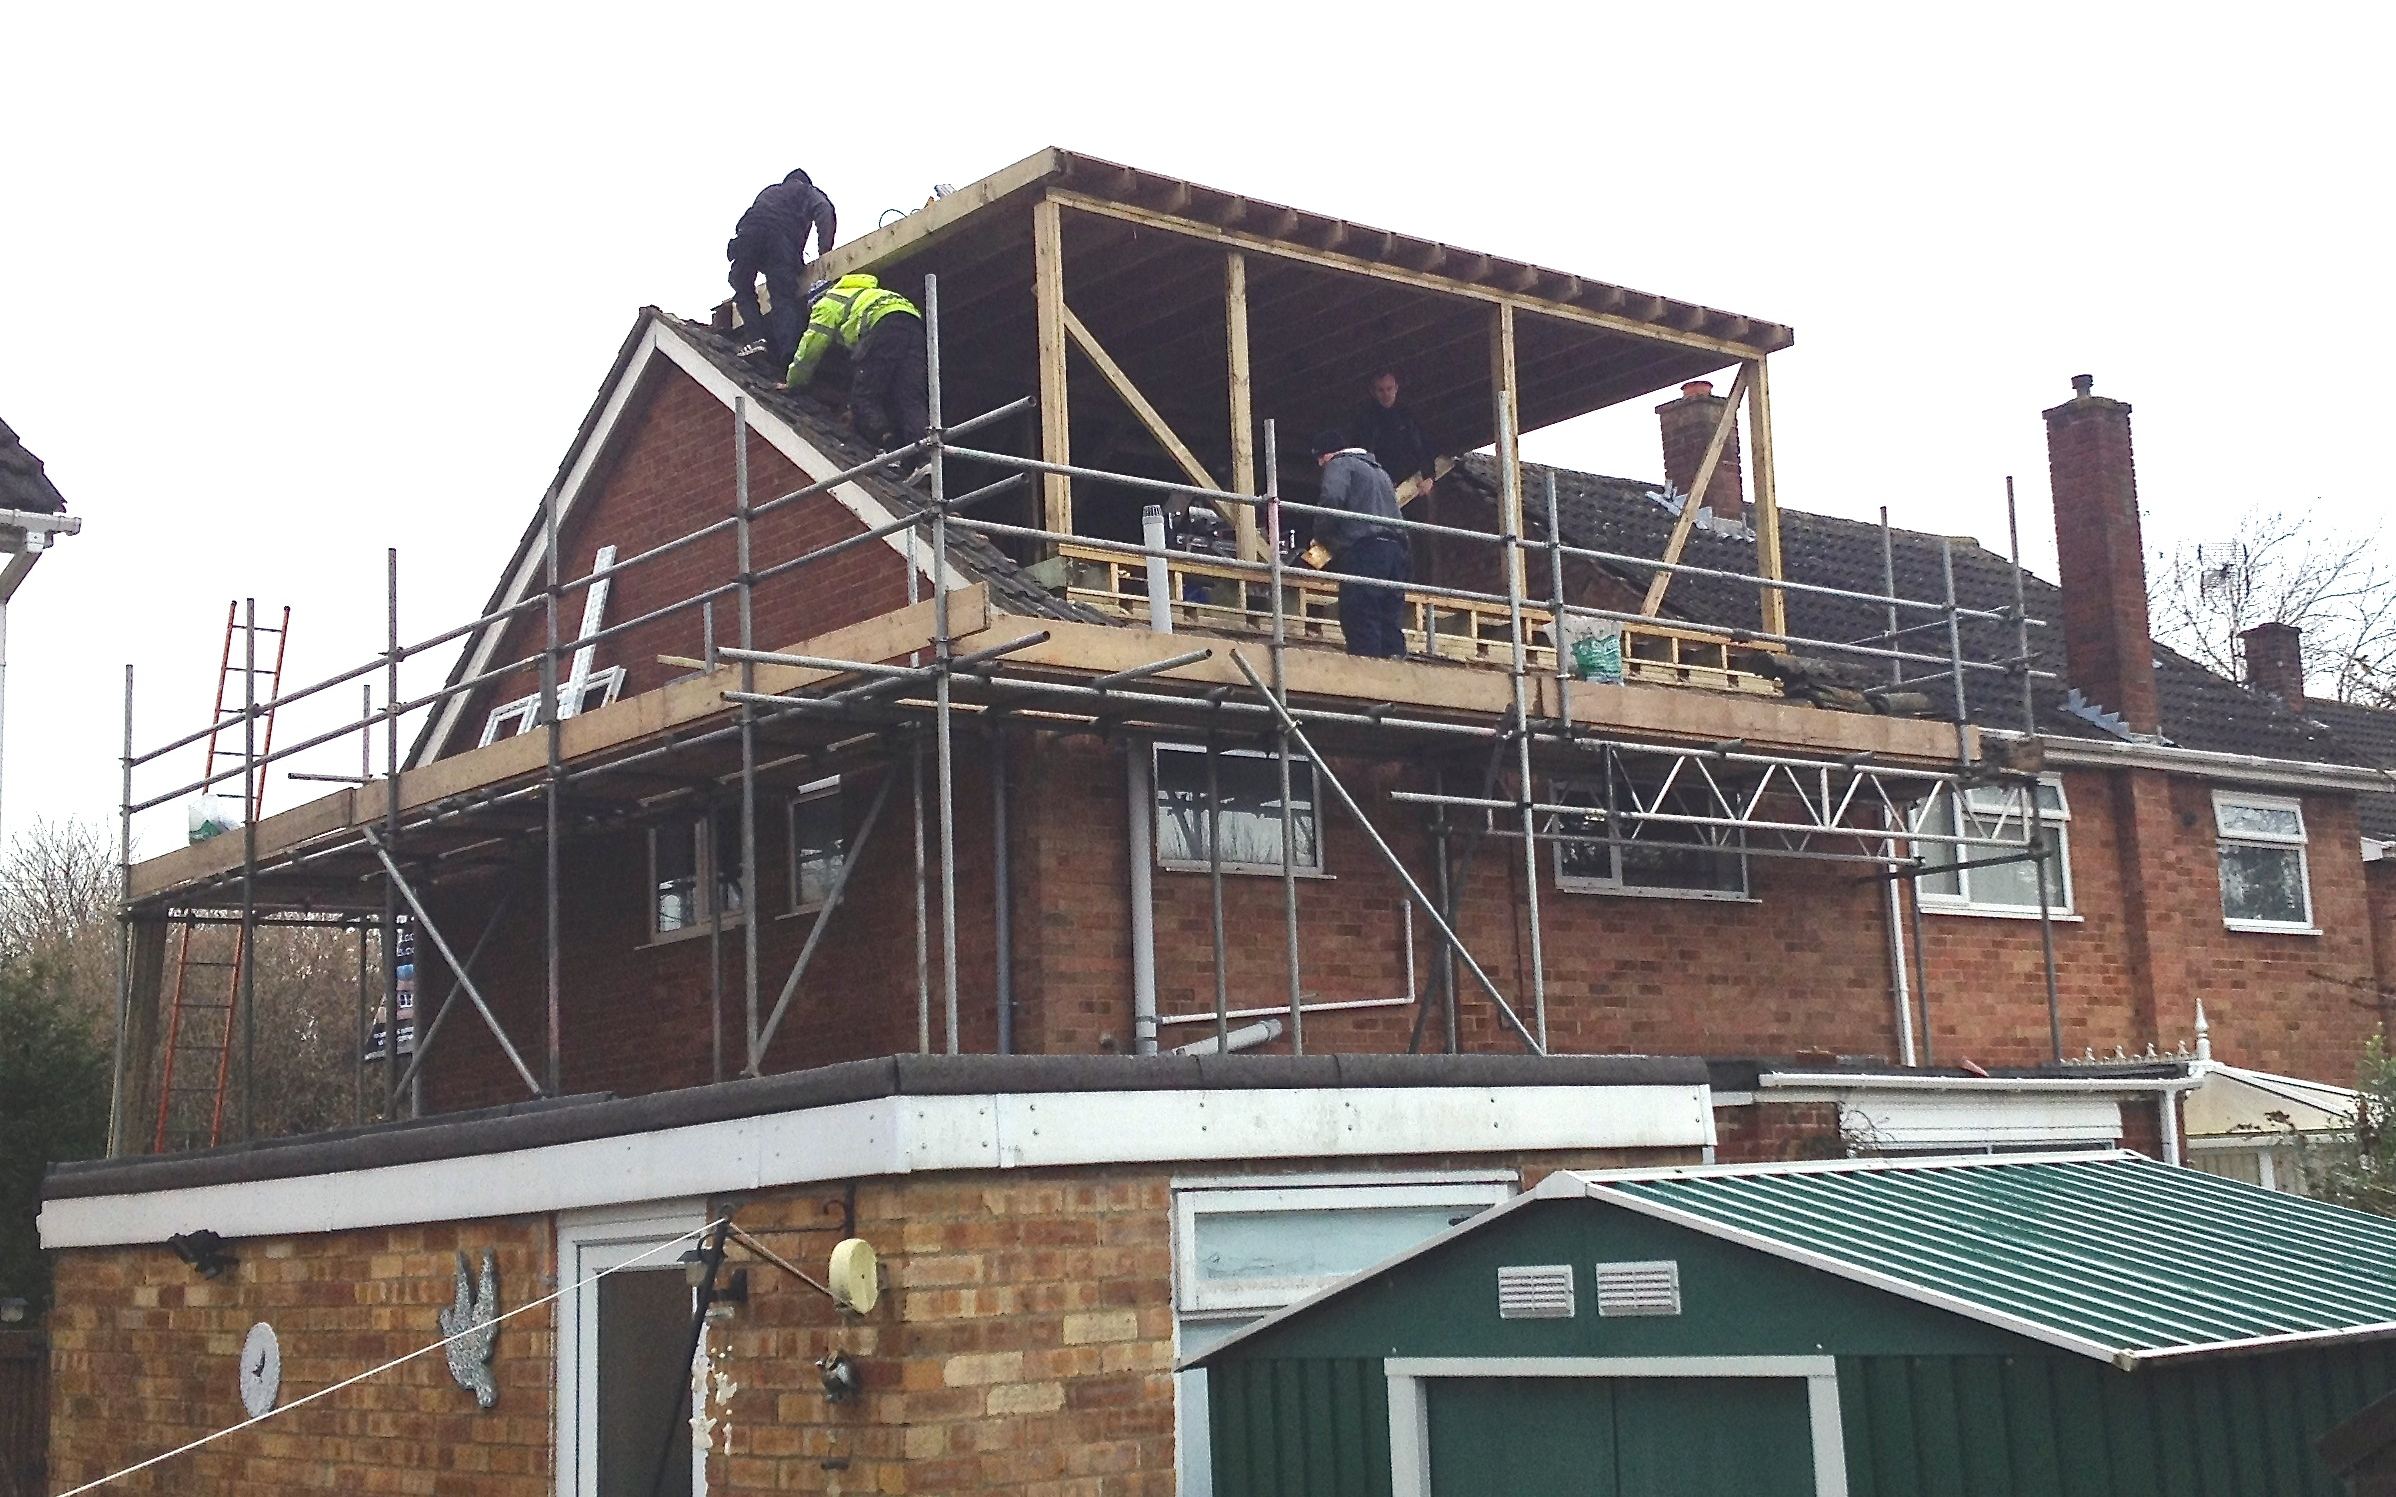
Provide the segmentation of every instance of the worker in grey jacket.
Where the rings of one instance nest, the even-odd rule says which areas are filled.
[[[1315,536],[1331,553],[1330,570],[1352,576],[1402,584],[1409,577],[1408,555],[1403,533],[1395,524],[1400,511],[1390,476],[1366,448],[1350,445],[1344,432],[1330,428],[1318,434],[1311,446],[1323,473],[1318,504],[1343,514],[1316,517]],[[1338,611],[1348,655],[1400,659],[1405,653],[1402,589],[1343,580],[1339,588]]]

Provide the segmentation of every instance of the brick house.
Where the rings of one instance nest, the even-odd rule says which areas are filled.
[[[2382,773],[2338,731],[2148,641],[2127,406],[2082,387],[2047,414],[2064,581],[2054,588],[1978,545],[1778,507],[1764,368],[1787,328],[1048,151],[825,256],[815,275],[939,276],[943,401],[987,421],[954,433],[929,481],[874,465],[823,398],[783,392],[734,326],[642,311],[441,694],[407,711],[413,749],[377,779],[133,868],[120,1145],[156,1113],[165,931],[195,911],[340,915],[412,938],[419,1024],[374,1063],[402,1120],[317,1138],[62,1168],[48,1186],[44,1241],[59,1250],[54,1475],[75,1482],[234,1422],[244,1335],[272,1325],[286,1402],[431,1341],[461,1253],[495,1263],[502,1309],[561,1295],[499,1329],[488,1410],[429,1356],[183,1457],[156,1485],[584,1495],[646,1489],[662,1443],[674,1491],[1206,1492],[1204,1389],[1173,1364],[1266,1311],[1567,1167],[2118,1142],[2179,1158],[2185,1097],[2220,1071],[2339,1081],[2379,1019],[2386,906],[2357,849]],[[1304,529],[1310,466],[1267,462],[1266,416],[1298,431],[1333,416],[1396,347],[1418,415],[1461,463],[1415,503],[1414,659],[1364,662],[1340,654],[1328,585],[1276,575],[1277,528]],[[878,1248],[889,1292],[857,1314],[747,1248],[743,1294],[704,1319],[695,1420],[682,1350],[693,1308],[677,1255],[721,1218],[813,1273],[836,1238]],[[1662,485],[1524,467],[1514,433],[1672,387]],[[1142,501],[1286,493],[1286,510],[1216,503],[1228,550],[1141,551]],[[202,1229],[229,1241],[234,1265],[204,1279],[161,1244]],[[1601,643],[1587,674],[1557,666],[1576,627]]]

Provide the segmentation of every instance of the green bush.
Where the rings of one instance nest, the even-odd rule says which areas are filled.
[[[51,1162],[96,1157],[105,1151],[111,1062],[106,1043],[93,1032],[88,1013],[72,1001],[65,986],[47,967],[0,953],[0,1298],[23,1297],[39,1309],[48,1304],[49,1274],[39,1247],[36,1223],[43,1173]]]

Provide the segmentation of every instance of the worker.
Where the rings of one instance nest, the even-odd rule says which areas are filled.
[[[1315,536],[1331,553],[1330,570],[1356,577],[1403,583],[1409,576],[1407,546],[1398,526],[1399,508],[1390,476],[1367,448],[1351,444],[1345,431],[1326,428],[1310,444],[1322,474],[1318,505],[1344,513],[1316,517]],[[1402,589],[1342,580],[1337,609],[1348,655],[1399,659],[1405,654]]]
[[[836,238],[836,211],[831,201],[803,170],[793,170],[780,182],[764,189],[738,221],[734,237],[728,242],[729,280],[744,328],[764,330],[768,367],[779,372],[792,359],[806,313],[800,273],[807,261],[807,242],[812,230],[818,256],[830,249]],[[761,314],[755,282],[762,272],[773,309]]]
[[[787,386],[800,390],[811,381],[821,360],[836,344],[850,353],[852,362],[851,416],[858,432],[885,451],[911,444],[925,435],[928,423],[927,356],[924,324],[916,306],[903,295],[881,287],[873,274],[855,274],[841,278],[817,300],[788,370]]]
[[[1396,486],[1419,475],[1422,481],[1417,495],[1429,493],[1436,454],[1431,442],[1409,408],[1400,401],[1400,381],[1394,370],[1383,370],[1370,383],[1370,396],[1350,425],[1354,441],[1369,450]]]

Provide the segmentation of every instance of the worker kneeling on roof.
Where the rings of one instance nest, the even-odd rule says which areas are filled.
[[[924,437],[928,423],[927,362],[924,325],[917,307],[901,294],[881,287],[873,274],[845,275],[817,300],[788,370],[787,385],[796,391],[810,383],[820,362],[836,343],[852,355],[851,408],[856,430],[883,450],[905,446]]]
[[[1331,553],[1330,570],[1357,577],[1402,584],[1409,576],[1407,546],[1397,522],[1400,512],[1390,476],[1366,448],[1350,445],[1345,433],[1334,429],[1318,433],[1311,446],[1323,473],[1318,504],[1345,513],[1316,517],[1316,537]],[[1405,654],[1402,589],[1344,580],[1339,587],[1338,612],[1348,655],[1397,658]]]

